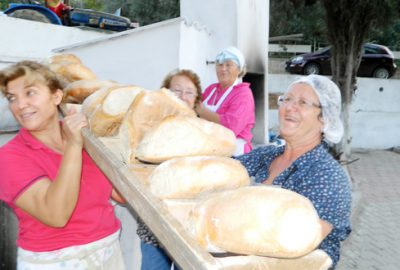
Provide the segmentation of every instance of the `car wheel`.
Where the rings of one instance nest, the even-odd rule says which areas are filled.
[[[314,63],[308,63],[304,68],[304,73],[305,75],[316,74],[320,74],[320,68],[318,64]]]
[[[388,70],[386,68],[382,67],[378,67],[378,68],[374,70],[373,75],[373,77],[378,78],[385,79],[389,78],[390,74]]]

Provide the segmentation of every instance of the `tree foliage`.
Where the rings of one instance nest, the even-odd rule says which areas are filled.
[[[9,7],[9,3],[12,3],[16,1],[8,0],[0,0],[0,10],[4,10],[8,8]]]
[[[329,43],[327,35],[327,27],[325,21],[325,9],[322,0],[270,0],[270,36],[276,36],[300,33],[304,33],[304,41],[308,43],[321,43],[326,46]],[[391,6],[389,17],[386,12],[380,13],[376,12],[376,17],[369,31],[365,41],[386,45],[393,50],[400,50],[400,9],[396,0],[386,1],[368,0],[360,2],[374,2],[383,6]],[[353,7],[357,5],[357,2],[347,1]],[[330,1],[333,6],[335,6],[336,1]]]
[[[383,0],[379,1],[375,0],[339,0],[335,1],[327,0],[322,0],[326,13],[327,38],[331,46],[331,57],[332,79],[339,86],[342,96],[342,108],[345,132],[341,147],[344,152],[344,158],[349,159],[351,155],[351,136],[350,113],[350,107],[355,89],[357,89],[356,75],[361,61],[363,44],[366,42],[371,28],[378,28],[382,29],[390,23],[398,10],[397,7],[398,3],[394,0]]]
[[[115,0],[111,1],[105,0],[69,0],[69,4],[73,7],[97,10],[112,13],[121,8],[121,15],[129,18],[134,22],[138,22],[141,26],[181,16],[180,15],[180,0]],[[8,8],[8,4],[14,2],[28,2],[21,0],[0,0],[0,9],[4,10]]]
[[[326,28],[324,22],[324,11],[321,2],[317,1],[289,0],[284,1],[276,0],[270,0],[270,36],[277,36],[301,33],[304,35],[304,41],[310,43],[321,42],[326,44]]]
[[[123,1],[125,0],[109,1],[103,0],[103,7],[104,11],[109,12],[114,12],[116,9],[121,8],[121,15],[130,18],[133,22],[138,22],[141,26],[177,17],[179,17],[180,13],[179,5],[180,6],[179,0],[133,0]]]

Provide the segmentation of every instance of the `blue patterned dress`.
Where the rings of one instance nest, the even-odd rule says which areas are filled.
[[[332,259],[335,266],[339,259],[340,253],[340,242],[347,238],[351,230],[350,223],[351,201],[351,191],[349,179],[339,163],[329,154],[325,143],[321,143],[310,151],[302,155],[296,160],[286,169],[274,179],[273,184],[296,192],[306,197],[312,202],[318,213],[320,218],[328,222],[333,225],[333,229],[329,235],[323,240],[319,247],[327,253]],[[273,160],[284,152],[285,146],[268,145],[263,147],[258,148],[249,153],[236,158],[245,166],[250,176],[254,177],[255,183],[260,183],[269,177],[269,169]]]

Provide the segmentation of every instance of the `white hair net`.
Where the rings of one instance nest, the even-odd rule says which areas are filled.
[[[340,142],[344,131],[342,122],[340,114],[341,114],[341,94],[339,89],[335,83],[329,79],[323,76],[317,75],[308,75],[297,80],[290,85],[289,88],[294,84],[299,83],[303,83],[307,84],[313,88],[319,99],[322,108],[323,130],[324,139],[328,142],[332,143],[336,143]]]
[[[216,57],[216,62],[221,64],[229,60],[230,60],[236,63],[240,70],[242,71],[245,65],[245,59],[241,51],[235,47],[231,46],[222,50]]]

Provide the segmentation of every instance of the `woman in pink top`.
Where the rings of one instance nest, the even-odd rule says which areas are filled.
[[[241,78],[245,75],[245,62],[243,54],[236,47],[228,47],[216,56],[216,71],[218,83],[212,84],[206,88],[202,96],[203,101],[196,109],[197,114],[202,118],[222,125],[232,130],[237,138],[236,143],[236,148],[234,157],[251,151],[252,147],[251,141],[252,137],[251,131],[254,126],[255,120],[255,108],[253,95],[249,83],[245,83],[241,82]]]
[[[82,114],[71,111],[60,123],[59,119],[58,108],[63,96],[62,86],[56,75],[47,66],[31,61],[24,61],[15,64],[0,72],[0,90],[8,100],[10,109],[21,127],[20,132],[10,141],[0,149],[0,199],[6,202],[13,210],[19,220],[17,269],[43,269],[50,270],[73,269],[124,269],[118,238],[121,224],[114,214],[114,209],[110,202],[110,197],[122,203],[123,200],[84,150],[81,129],[88,125],[87,120]]]

